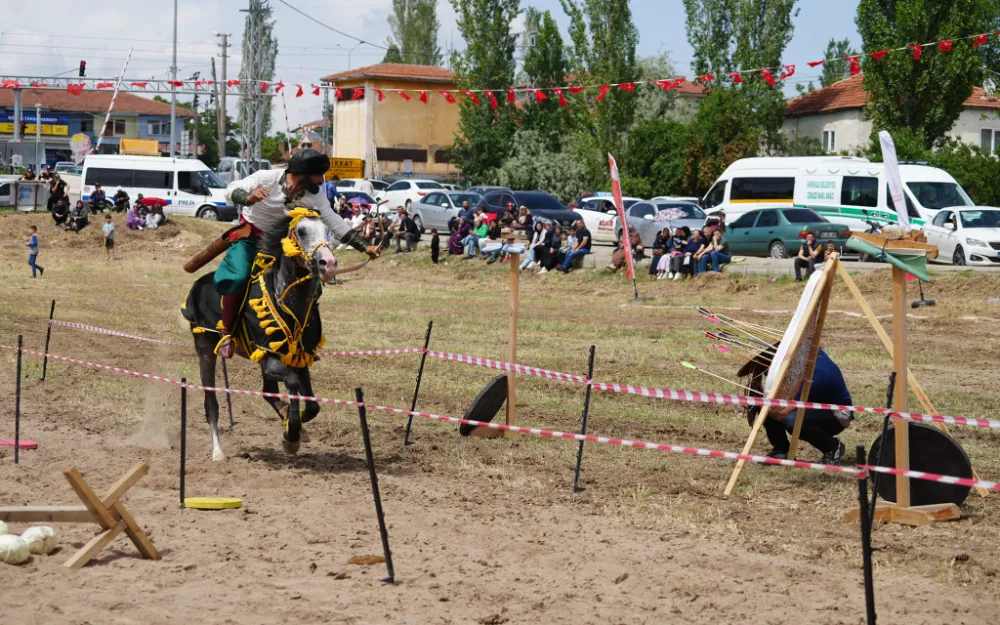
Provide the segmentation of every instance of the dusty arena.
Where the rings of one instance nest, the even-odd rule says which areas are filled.
[[[5,621],[21,625],[107,623],[693,623],[861,624],[865,615],[859,529],[840,518],[857,504],[857,480],[844,474],[748,465],[731,498],[722,495],[733,461],[599,445],[586,445],[580,494],[572,493],[576,442],[514,435],[495,440],[459,437],[457,426],[416,418],[411,447],[402,445],[406,416],[377,411],[368,413],[397,582],[386,586],[384,564],[349,564],[353,557],[383,555],[356,408],[325,404],[298,456],[281,452],[281,424],[262,398],[234,396],[232,429],[221,396],[223,461],[213,463],[201,392],[189,391],[186,495],[239,497],[243,508],[216,512],[179,509],[180,387],[50,359],[44,384],[40,357],[24,355],[21,437],[39,442],[14,465],[11,447],[0,447],[0,506],[78,504],[61,471],[74,465],[100,493],[140,460],[151,468],[123,500],[163,555],[160,561],[143,560],[123,535],[80,570],[65,569],[62,563],[97,531],[96,525],[58,524],[60,549],[18,567],[0,564]],[[684,359],[731,378],[742,363],[700,336],[709,326],[690,306],[719,307],[750,322],[784,328],[802,288],[785,280],[705,274],[688,283],[639,281],[641,302],[631,303],[632,285],[619,275],[591,272],[521,276],[519,363],[584,376],[589,346],[596,345],[595,380],[704,391],[737,392],[734,387],[677,365]],[[99,229],[64,233],[43,214],[0,216],[0,344],[43,350],[51,299],[56,301],[54,318],[187,345],[192,338],[178,311],[192,281],[181,265],[222,231],[221,225],[181,218],[155,231],[135,232],[120,227],[115,262],[102,261]],[[427,322],[434,320],[431,349],[504,360],[507,352],[507,265],[452,262],[435,266],[420,252],[382,258],[325,290],[320,304],[328,350],[422,347]],[[876,604],[881,623],[989,625],[1000,615],[1000,492],[984,498],[972,493],[962,507],[962,520],[919,528],[885,523],[874,528]],[[997,419],[1000,373],[997,364],[1000,277],[969,274],[938,276],[928,291],[938,306],[914,310],[910,322],[910,367],[942,414]],[[594,391],[588,428],[594,434],[738,452],[748,436],[747,419],[735,406],[666,401]],[[835,283],[823,346],[842,368],[857,405],[883,406],[892,362],[842,283]],[[352,400],[358,386],[370,402],[409,409],[420,355],[326,357],[312,367],[315,395]],[[179,379],[199,379],[194,351],[55,325],[49,350],[53,354]],[[516,423],[578,432],[586,386],[519,376]],[[496,371],[428,358],[417,408],[460,417]],[[952,428],[983,479],[1000,479],[1000,436],[995,429]],[[0,349],[0,439],[13,438],[16,351]],[[878,315],[891,311],[888,271],[854,277]],[[22,242],[29,224],[38,222],[45,276],[32,281]],[[882,427],[879,416],[861,413],[842,439],[869,446]],[[232,388],[260,390],[260,368],[237,358],[228,366]],[[359,263],[359,253],[340,251],[342,266]],[[820,453],[805,445],[799,457],[818,462]],[[753,452],[768,452],[762,436]]]

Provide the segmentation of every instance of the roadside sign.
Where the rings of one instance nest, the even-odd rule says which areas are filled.
[[[404,159],[403,164],[403,173],[406,175],[413,175],[413,163],[412,159]]]
[[[331,158],[329,168],[325,175],[326,180],[331,180],[334,175],[340,178],[362,178],[364,174],[364,159],[335,158]]]

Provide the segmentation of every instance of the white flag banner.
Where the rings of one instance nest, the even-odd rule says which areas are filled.
[[[898,224],[906,233],[911,229],[905,198],[894,142],[889,132],[884,130],[879,132],[879,136],[882,152],[888,187],[898,218]]]

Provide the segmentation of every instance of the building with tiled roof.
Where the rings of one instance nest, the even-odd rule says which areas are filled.
[[[869,99],[863,83],[863,74],[859,74],[791,100],[786,104],[786,115],[783,130],[792,139],[803,137],[813,137],[821,141],[826,151],[830,153],[848,152],[853,153],[869,144],[872,129],[871,122],[864,118],[863,109]],[[950,134],[964,142],[976,145],[995,154],[1000,154],[1000,97],[989,95],[983,87],[974,87],[972,95],[964,102],[965,109],[961,114]]]

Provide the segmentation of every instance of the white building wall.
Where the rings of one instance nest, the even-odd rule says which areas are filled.
[[[949,134],[968,144],[980,146],[981,142],[981,134],[983,129],[991,129],[1000,131],[1000,109],[980,109],[966,108],[961,114],[953,129]]]
[[[791,117],[786,117],[782,129],[791,140],[800,137],[811,137],[822,141],[824,130],[834,130],[836,134],[833,152],[838,153],[845,151],[854,154],[859,148],[868,145],[871,131],[871,123],[862,119],[862,111],[858,108],[824,113]]]

